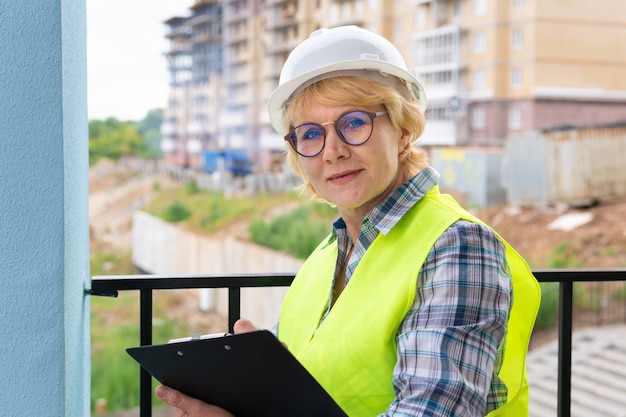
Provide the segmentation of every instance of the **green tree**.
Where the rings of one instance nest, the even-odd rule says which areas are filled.
[[[89,161],[91,165],[102,158],[108,158],[116,160],[123,156],[135,156],[145,158],[153,156],[144,138],[139,132],[137,123],[130,121],[120,121],[115,118],[108,118],[105,120],[93,120],[89,122]]]
[[[144,139],[153,156],[162,156],[162,152],[160,148],[160,144],[162,139],[161,128],[163,120],[163,110],[157,108],[149,111],[144,118],[139,123],[138,129],[139,133]]]

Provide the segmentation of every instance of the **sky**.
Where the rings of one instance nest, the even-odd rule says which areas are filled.
[[[168,85],[167,62],[164,54],[167,50],[169,43],[165,37],[167,26],[162,22],[174,16],[189,16],[189,7],[194,4],[194,0],[87,0],[87,57],[88,79],[88,116],[90,120],[114,117],[120,120],[141,120],[150,109],[165,107],[169,89]]]

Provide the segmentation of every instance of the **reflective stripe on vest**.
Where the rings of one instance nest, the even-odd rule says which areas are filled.
[[[351,417],[373,416],[384,412],[395,397],[392,382],[392,375],[397,355],[396,334],[415,297],[418,274],[434,243],[448,227],[460,219],[484,224],[459,206],[451,197],[440,194],[436,185],[410,210],[386,236],[379,234],[361,260],[351,279],[323,323],[318,327],[329,298],[337,252],[337,243],[319,246],[303,265],[284,300],[279,323],[279,337],[344,410]],[[540,298],[539,286],[525,262],[499,235],[506,249],[506,257],[513,275],[512,281],[514,297],[506,338],[506,349],[499,375],[508,387],[507,404],[491,413],[490,417],[502,416],[527,417],[528,393],[525,365],[526,353]]]

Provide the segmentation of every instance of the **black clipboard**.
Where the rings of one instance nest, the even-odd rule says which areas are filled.
[[[141,346],[126,349],[127,353],[132,357],[148,372],[161,383],[204,401],[221,407],[240,417],[348,417],[345,413],[311,375],[270,331],[263,330],[247,333],[158,345]]]

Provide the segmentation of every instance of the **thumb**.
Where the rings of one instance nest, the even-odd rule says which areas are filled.
[[[251,332],[258,330],[256,328],[249,320],[245,319],[238,319],[234,324],[234,332],[235,334]]]
[[[187,411],[187,397],[183,394],[178,391],[163,385],[160,385],[156,388],[155,393],[158,398],[171,405],[182,410]]]

